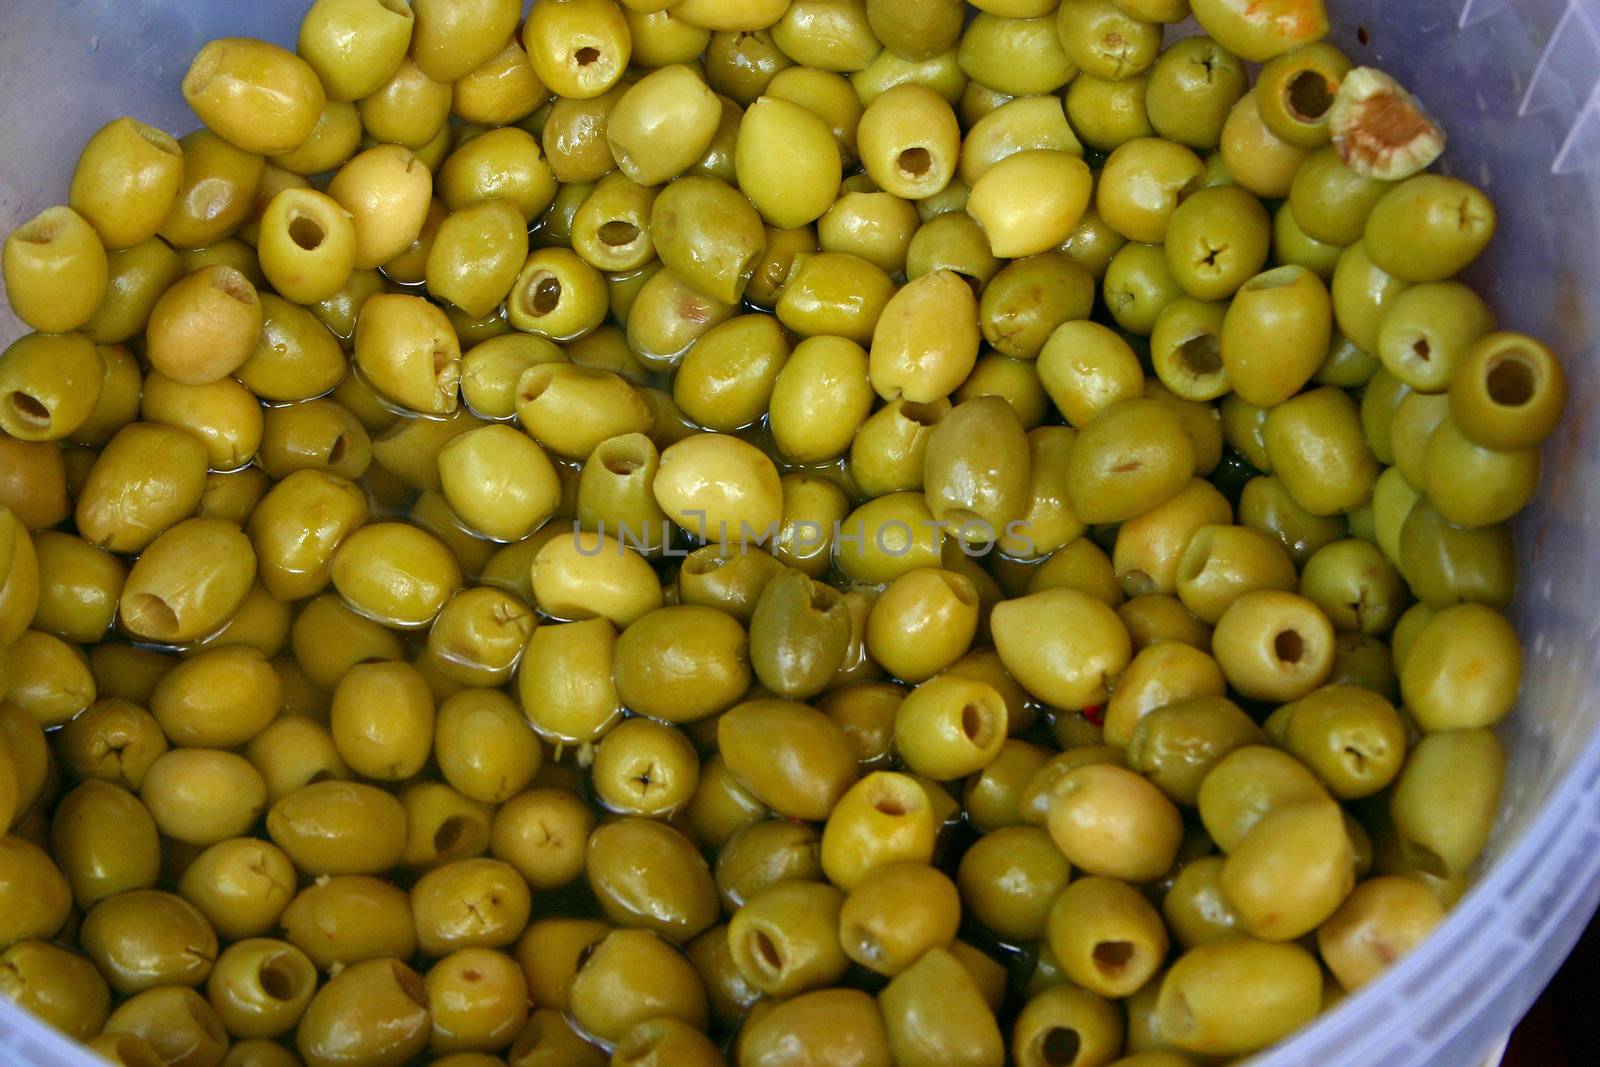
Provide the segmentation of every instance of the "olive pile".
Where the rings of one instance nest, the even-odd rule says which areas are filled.
[[[1511,520],[1529,501],[1566,397],[1560,363],[1456,279],[1494,236],[1494,205],[1472,185],[1430,172],[1446,137],[1402,86],[1329,46],[1322,0],[913,0],[537,0],[368,0],[315,0],[293,51],[238,37],[202,47],[181,85],[204,127],[180,139],[123,116],[88,139],[66,198],[8,236],[2,260],[10,305],[30,329],[0,359],[0,992],[122,1067],[1003,1067],[1202,1067],[1269,1047],[1377,976],[1440,923],[1489,839],[1505,768],[1494,732],[1521,687]],[[1206,35],[1163,41],[1192,12]]]

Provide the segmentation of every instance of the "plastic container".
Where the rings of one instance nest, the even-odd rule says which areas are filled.
[[[1600,21],[1598,0],[1327,0],[1338,25],[1336,39],[1355,59],[1385,66],[1412,86],[1451,134],[1447,169],[1488,189],[1500,208],[1500,234],[1473,274],[1506,326],[1539,335],[1565,357],[1572,393],[1568,420],[1548,444],[1542,494],[1521,522],[1522,577],[1517,612],[1529,656],[1522,706],[1504,727],[1511,760],[1505,805],[1485,874],[1436,935],[1378,982],[1258,1061],[1262,1067],[1458,1067],[1478,1063],[1527,1008],[1569,950],[1600,899],[1600,494],[1600,351]],[[177,84],[198,44],[216,35],[256,35],[291,46],[306,0],[217,3],[193,0],[6,0],[0,32],[0,231],[63,199],[77,150],[100,123],[125,112],[180,134],[195,126]],[[92,1056],[0,1001],[0,1063],[89,1066]],[[0,344],[22,332],[8,314],[0,320]]]

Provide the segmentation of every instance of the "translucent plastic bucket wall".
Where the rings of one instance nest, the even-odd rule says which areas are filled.
[[[1567,362],[1573,396],[1568,421],[1548,444],[1543,491],[1520,526],[1523,566],[1518,612],[1529,655],[1522,706],[1504,730],[1511,756],[1507,801],[1486,874],[1435,936],[1377,983],[1258,1062],[1265,1067],[1457,1067],[1477,1063],[1526,1009],[1571,947],[1600,897],[1600,554],[1600,426],[1595,421],[1600,379],[1600,45],[1600,0],[1327,0],[1339,24],[1337,40],[1353,57],[1385,66],[1414,87],[1450,132],[1449,170],[1488,189],[1500,208],[1500,235],[1473,273],[1506,326],[1545,337]],[[306,0],[3,0],[0,4],[0,233],[63,198],[76,152],[88,135],[111,116],[129,113],[179,134],[196,124],[176,86],[197,45],[215,35],[256,35],[290,46]],[[89,1065],[93,1058],[0,1000],[0,1064]],[[9,343],[22,329],[0,312],[0,343]]]

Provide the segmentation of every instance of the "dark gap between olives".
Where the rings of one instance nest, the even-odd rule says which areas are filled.
[[[391,970],[397,984],[406,997],[424,1009],[429,1007],[423,979],[408,966],[397,960],[392,963]]]

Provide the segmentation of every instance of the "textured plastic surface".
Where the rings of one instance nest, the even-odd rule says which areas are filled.
[[[1572,394],[1569,419],[1547,446],[1545,486],[1519,530],[1524,567],[1517,610],[1529,654],[1523,705],[1504,728],[1511,758],[1507,801],[1486,874],[1434,937],[1373,986],[1257,1062],[1262,1067],[1458,1067],[1479,1062],[1529,1005],[1565,956],[1600,899],[1600,552],[1600,426],[1595,422],[1600,370],[1600,3],[1595,0],[1329,0],[1341,43],[1355,59],[1383,65],[1411,85],[1449,130],[1448,170],[1487,188],[1500,208],[1500,235],[1472,273],[1507,327],[1539,334],[1566,358]],[[195,125],[176,85],[197,45],[214,35],[254,35],[291,45],[304,0],[215,3],[203,0],[5,0],[0,20],[0,232],[63,198],[78,147],[103,121],[126,112],[180,134]],[[88,1066],[93,1058],[0,1001],[0,1063]],[[0,317],[0,344],[19,335],[15,320]]]

